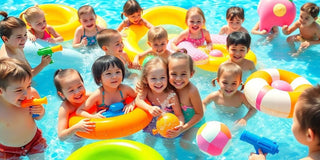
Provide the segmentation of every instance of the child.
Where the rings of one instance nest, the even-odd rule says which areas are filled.
[[[134,90],[129,86],[121,84],[124,78],[125,73],[125,69],[123,64],[120,59],[114,56],[106,55],[97,59],[92,66],[92,71],[94,79],[97,85],[102,85],[89,96],[86,102],[77,109],[76,113],[82,116],[92,118],[104,118],[102,113],[108,110],[110,105],[119,102],[123,102],[128,97],[136,98],[136,94]],[[123,104],[125,105],[123,109],[127,113],[131,111],[134,107],[133,102],[129,104]],[[98,112],[93,114],[86,112],[93,106],[97,106]]]
[[[185,21],[188,27],[188,28],[178,35],[178,37],[172,42],[171,46],[174,51],[178,51],[181,49],[176,46],[180,43],[180,42],[185,41],[191,42],[195,47],[203,46],[205,41],[207,45],[207,47],[210,51],[212,48],[212,43],[209,31],[203,28],[205,25],[206,20],[203,11],[198,7],[192,7],[187,11]]]
[[[297,56],[303,52],[303,50],[307,48],[311,45],[320,43],[320,25],[315,22],[319,13],[319,8],[316,4],[312,3],[305,3],[300,9],[300,15],[299,20],[294,23],[291,27],[285,26],[282,27],[282,29],[283,33],[287,35],[292,33],[294,31],[299,28],[300,34],[289,36],[287,39],[287,41],[290,45],[293,50],[295,50],[294,47],[294,42],[299,41],[301,42],[299,49],[294,53],[293,52],[292,56]]]
[[[127,54],[123,52],[124,45],[123,44],[121,35],[117,30],[111,29],[104,29],[98,33],[97,36],[97,41],[100,47],[105,53],[105,55],[111,55],[116,57],[120,59],[125,66],[129,68],[132,68],[132,63],[129,58]]]
[[[159,26],[155,26],[157,27],[152,27],[148,32],[148,45],[152,48],[148,50],[135,56],[133,63],[133,64],[135,68],[139,68],[141,67],[139,63],[140,60],[144,58],[148,55],[160,56],[161,57],[167,59],[168,57],[171,53],[168,49],[167,51],[168,38],[168,34],[166,30],[163,27]]]
[[[94,11],[94,10],[91,6],[87,5],[83,5],[85,6],[80,7],[78,11],[78,17],[81,24],[81,26],[80,26],[76,29],[74,38],[73,43],[73,47],[76,48],[87,46],[91,46],[96,44],[96,37],[97,33],[103,29],[103,27],[96,24],[96,20],[97,16]]]
[[[26,63],[30,66],[30,65],[27,60],[23,51],[24,46],[27,39],[27,32],[25,23],[20,19],[15,17],[8,17],[7,13],[3,11],[0,11],[0,16],[1,14],[4,18],[0,22],[0,35],[2,40],[4,44],[2,46],[0,50],[0,58],[3,58],[8,57],[17,59]],[[51,60],[51,56],[43,56],[39,65],[32,69],[32,76],[36,76],[43,68],[49,64]]]
[[[230,59],[227,61],[235,63],[241,67],[242,71],[255,71],[255,64],[251,60],[245,59],[245,55],[249,52],[250,48],[251,38],[249,34],[244,32],[233,32],[227,36],[227,42],[226,46],[228,51],[230,55]]]
[[[260,31],[259,28],[259,24],[261,23],[257,22],[255,26],[252,28],[251,33],[253,34],[266,35],[266,40],[270,42],[273,39],[279,34],[279,28],[277,26],[273,26],[270,31],[269,33],[265,30]]]
[[[79,131],[82,132],[88,132],[92,131],[95,126],[95,122],[89,122],[89,119],[84,119],[79,122],[75,125],[69,128],[68,125],[68,119],[71,114],[76,112],[77,108],[85,102],[89,95],[86,91],[83,82],[83,80],[79,72],[73,69],[60,69],[55,72],[54,77],[54,83],[58,94],[63,101],[59,109],[58,124],[58,136],[61,141],[67,140],[71,140],[73,143],[73,147],[72,152],[80,148],[83,144],[83,139],[74,134]]]
[[[301,94],[295,106],[293,117],[292,131],[297,141],[304,145],[308,146],[309,150],[308,156],[301,159],[306,160],[320,160],[320,145],[319,147],[320,139],[320,128],[319,124],[320,118],[320,87],[318,84],[317,86],[307,89]],[[248,159],[255,160],[257,159],[264,160],[266,159],[265,154],[264,157],[261,151],[259,155],[253,153],[252,152]]]
[[[236,31],[248,33],[248,32],[243,26],[242,28],[242,23],[243,23],[245,18],[244,17],[244,12],[243,8],[237,7],[229,7],[226,13],[226,19],[228,24],[222,27],[219,33],[221,35],[229,35],[231,33]]]
[[[203,105],[206,106],[211,102],[213,101],[216,105],[228,107],[232,107],[239,108],[244,104],[248,109],[247,113],[244,117],[240,119],[235,122],[238,126],[245,126],[248,120],[248,119],[252,117],[256,111],[248,102],[245,97],[243,93],[238,90],[238,87],[241,85],[242,81],[242,70],[237,64],[229,62],[220,65],[217,74],[217,78],[212,80],[212,83],[215,88],[215,80],[219,84],[220,88],[219,90],[212,93],[207,96],[203,101]]]
[[[16,59],[8,58],[1,58],[0,61],[0,118],[1,116],[0,125],[0,159],[18,159],[22,156],[27,156],[31,159],[45,159],[44,155],[44,151],[47,146],[46,141],[42,136],[42,132],[37,126],[35,120],[40,120],[43,116],[45,112],[44,107],[40,105],[24,108],[20,107],[23,100],[40,97],[37,91],[31,87],[31,77],[32,79],[31,69],[28,64],[25,63]],[[36,117],[32,117],[34,113],[40,115]]]
[[[122,20],[124,15],[126,18],[128,18],[121,22],[117,29],[117,31],[121,32],[124,28],[128,27],[133,24],[136,25],[143,25],[149,29],[154,26],[146,20],[142,18],[141,17],[141,16],[143,9],[141,8],[139,3],[135,0],[127,0],[123,7],[123,12],[121,15]]]
[[[48,25],[47,24],[44,13],[38,6],[34,6],[29,8],[22,14],[24,17],[27,23],[27,25],[31,28],[29,29],[28,30],[28,36],[31,41],[35,41],[38,38],[47,41],[51,43],[63,42],[63,37],[58,34],[54,29],[54,28]]]

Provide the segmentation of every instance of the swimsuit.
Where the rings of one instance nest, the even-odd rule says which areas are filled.
[[[80,41],[85,37],[86,37],[88,42],[87,45],[88,46],[89,46],[93,45],[97,43],[96,36],[96,35],[89,37],[90,36],[86,36],[85,32],[85,28],[84,31],[83,36],[82,36]],[[96,25],[96,31],[98,34],[98,29]]]
[[[183,115],[185,119],[185,123],[186,123],[191,120],[195,113],[194,108],[190,106],[182,105],[181,106]],[[205,123],[205,119],[203,117],[200,121],[193,126],[194,127],[198,128],[202,126],[201,125]]]
[[[50,38],[52,38],[51,34],[46,30],[48,29],[45,29],[44,34],[45,35],[41,38],[39,38],[46,41]],[[35,31],[31,28],[31,31],[33,35],[35,35]]]
[[[121,110],[123,110],[124,104],[124,100],[123,100],[120,102],[114,103],[110,105],[105,105],[104,100],[104,90],[102,93],[102,105],[101,103],[98,107],[98,111],[100,111],[104,109],[106,109],[106,111],[102,113],[103,116],[108,117],[112,117],[120,115],[122,115],[125,113]],[[121,96],[122,100],[123,99],[123,95],[121,90],[119,90],[119,92]]]
[[[37,129],[36,133],[34,137],[29,143],[24,146],[20,147],[11,147],[0,144],[0,159],[19,159],[20,156],[24,156],[39,153],[43,153],[47,146],[46,141],[42,136],[42,133],[40,129]]]
[[[190,38],[190,30],[187,38],[185,41],[187,41],[191,43],[196,47],[198,47],[204,44],[205,40],[204,33],[203,35],[203,31],[201,28],[201,38],[200,39],[196,39]]]

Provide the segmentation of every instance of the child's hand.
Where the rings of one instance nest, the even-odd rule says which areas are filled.
[[[132,64],[132,68],[137,69],[141,69],[141,67],[139,63],[139,61],[133,61]]]
[[[126,114],[132,111],[133,111],[134,107],[135,109],[135,104],[134,103],[130,103],[130,104],[125,105],[123,109],[124,113]]]
[[[55,39],[51,38],[47,39],[47,41],[51,43],[56,43]]]
[[[49,63],[50,65],[51,59],[52,61],[51,56],[47,55],[48,56],[42,56],[41,63],[42,65],[43,63],[46,67]]]
[[[86,133],[94,131],[95,126],[95,122],[91,122],[89,118],[84,118],[86,119],[83,119],[77,123],[74,127],[75,127],[77,132],[79,131],[80,132],[88,132]]]
[[[107,110],[105,109],[102,110],[93,115],[93,118],[106,118],[101,114]]]
[[[159,116],[162,112],[162,110],[157,106],[153,106],[148,109],[148,110],[150,114],[154,117],[155,117]]]
[[[302,48],[300,49],[305,49],[309,47],[310,46],[310,42],[309,41],[306,41],[302,42],[299,49]]]
[[[35,35],[31,34],[28,34],[29,41],[30,40],[33,42],[37,40],[35,39],[37,39]]]
[[[243,118],[240,119],[236,121],[235,122],[236,125],[240,127],[246,126],[246,120]]]
[[[170,138],[174,138],[180,135],[182,129],[182,125],[178,125],[180,126],[177,126],[173,129],[171,130],[170,128],[167,132],[167,137]]]
[[[39,105],[35,106],[31,106],[29,109],[30,113],[34,116],[36,116],[33,118],[40,117],[38,116],[42,117],[44,115],[45,111],[44,107],[43,107]]]
[[[82,38],[81,42],[80,42],[82,46],[87,46],[88,42],[87,37],[83,37],[85,38]]]
[[[259,151],[258,149],[259,154],[251,153],[248,159],[251,160],[266,160],[266,154],[263,154],[260,148]]]
[[[287,34],[288,29],[288,25],[284,25],[282,28],[282,32],[285,34]]]

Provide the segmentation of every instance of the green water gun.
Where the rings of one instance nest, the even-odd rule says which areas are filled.
[[[40,56],[45,56],[49,55],[51,57],[53,53],[58,51],[62,51],[63,47],[62,49],[62,45],[56,45],[58,46],[48,47],[42,48],[37,51],[37,54]],[[53,63],[53,60],[51,60],[50,64]]]

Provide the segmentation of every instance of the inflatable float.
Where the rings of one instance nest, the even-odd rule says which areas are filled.
[[[270,115],[278,117],[289,118],[293,116],[294,107],[297,100],[301,93],[306,89],[312,86],[310,82],[306,79],[294,73],[285,70],[277,69],[266,69],[264,70],[260,70],[253,73],[248,77],[245,83],[244,89],[244,93],[249,103],[258,110]],[[285,86],[283,82],[285,82],[289,85]],[[280,83],[278,84],[272,84],[274,83]],[[273,88],[277,86],[277,88]]]
[[[113,160],[164,160],[160,153],[157,152],[157,151],[150,147],[144,144],[135,141],[114,139],[115,140],[108,140],[96,142],[86,145],[72,153],[66,160],[87,160],[91,159],[98,160],[104,160],[108,159]]]
[[[46,20],[48,25],[52,26],[55,30],[57,32],[63,37],[65,41],[67,41],[73,39],[76,28],[81,25],[78,19],[77,10],[74,8],[65,5],[59,4],[43,4],[38,6],[44,11]],[[107,25],[105,21],[99,16],[97,16],[97,24],[106,28]],[[26,22],[23,16],[24,11],[20,14],[19,18],[20,16],[24,22]],[[57,16],[57,13],[59,13],[59,16]]]

